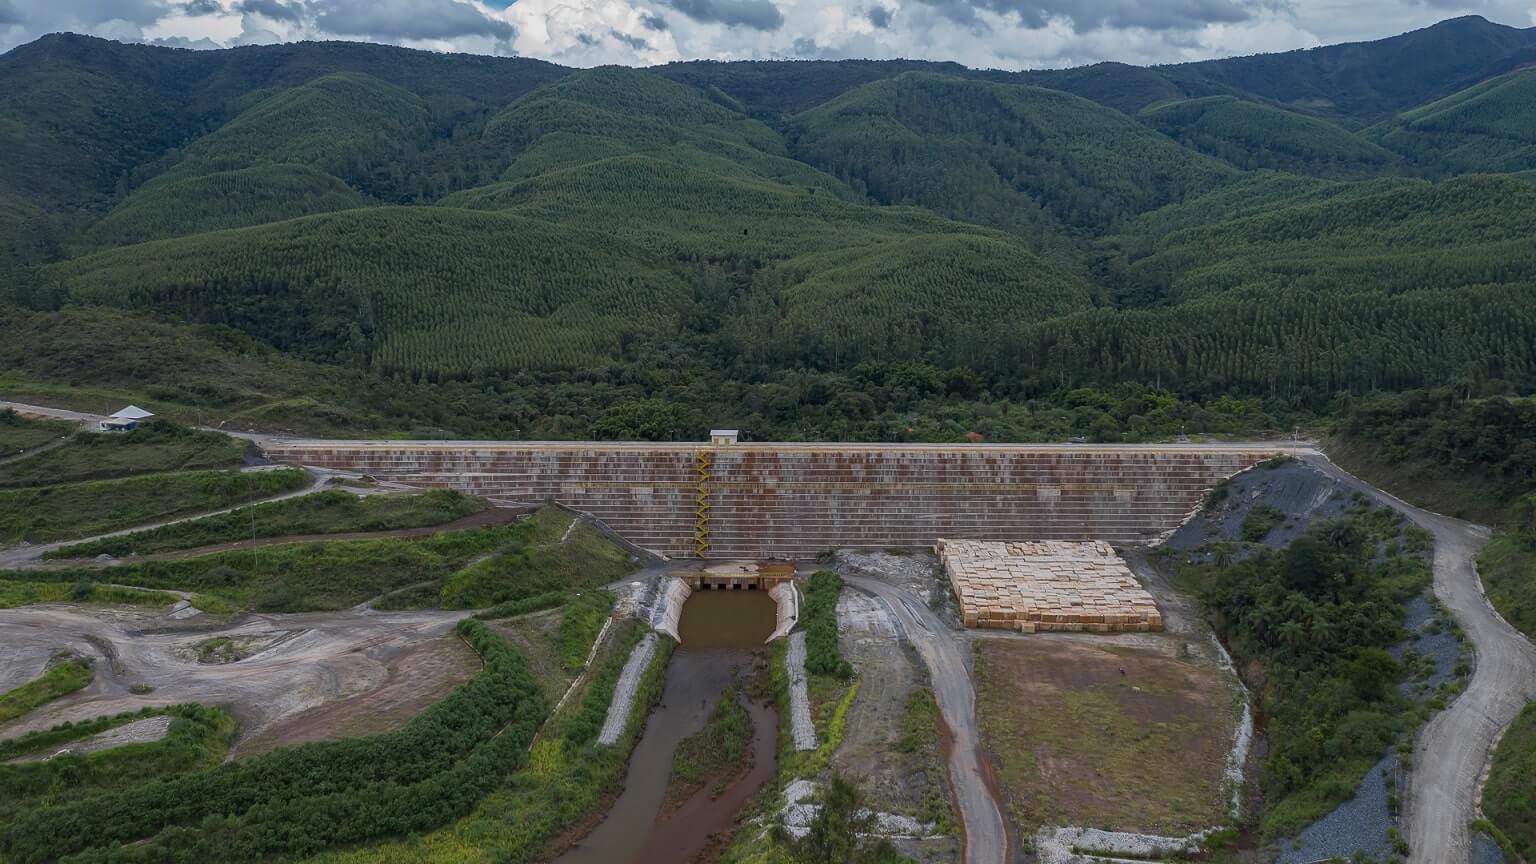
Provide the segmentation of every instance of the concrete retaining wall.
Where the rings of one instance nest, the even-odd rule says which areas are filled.
[[[675,558],[695,556],[701,534],[707,541],[705,558],[807,558],[829,548],[929,547],[938,539],[1097,539],[1127,543],[1147,543],[1178,526],[1216,482],[1279,452],[1281,448],[1255,445],[1081,446],[927,445],[661,444],[297,441],[268,443],[266,454],[277,461],[357,472],[413,485],[451,487],[502,501],[529,502],[553,500],[594,515],[635,545]]]

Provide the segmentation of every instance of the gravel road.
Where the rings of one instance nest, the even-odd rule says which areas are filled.
[[[964,828],[964,863],[969,864],[998,864],[1007,860],[1007,835],[998,805],[982,774],[979,736],[975,712],[975,694],[964,656],[969,644],[957,637],[927,606],[899,588],[865,577],[846,576],[847,583],[884,601],[905,638],[914,645],[929,670],[940,711],[954,738],[949,755],[948,771]]]
[[[1496,613],[1484,596],[1475,567],[1476,555],[1489,536],[1486,528],[1416,508],[1353,477],[1322,456],[1308,456],[1307,461],[1327,473],[1396,507],[1434,535],[1434,590],[1437,597],[1456,617],[1474,646],[1477,657],[1476,668],[1466,689],[1451,706],[1434,717],[1419,734],[1416,759],[1405,801],[1405,834],[1410,846],[1409,864],[1457,864],[1471,861],[1473,846],[1469,823],[1477,817],[1476,797],[1494,739],[1536,694],[1536,648]]]

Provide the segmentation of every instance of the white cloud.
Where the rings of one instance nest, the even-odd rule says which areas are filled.
[[[229,45],[318,38],[358,38],[430,49],[531,56],[580,67],[609,63],[641,65],[696,58],[720,59],[894,57],[957,61],[973,67],[1046,68],[1113,60],[1141,64],[1179,62],[1389,36],[1459,14],[1478,14],[1519,27],[1536,25],[1536,9],[1529,0],[1351,0],[519,0],[502,9],[476,0],[0,0],[0,51],[53,31],[66,30],[122,39],[186,45]]]

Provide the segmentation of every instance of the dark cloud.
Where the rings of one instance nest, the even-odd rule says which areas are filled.
[[[242,13],[257,15],[273,20],[299,22],[301,15],[301,8],[285,3],[280,0],[239,0],[235,6],[235,10]]]
[[[882,6],[875,6],[866,11],[866,17],[875,28],[882,29],[888,29],[894,16],[893,10],[889,10]]]
[[[6,26],[23,23],[19,13],[9,0],[0,0],[0,26]]]
[[[783,26],[784,18],[779,9],[769,0],[666,0],[667,4],[691,19],[705,23],[720,23],[730,27],[742,26],[761,31],[776,30]]]
[[[668,30],[670,25],[665,18],[659,15],[648,13],[642,13],[641,23],[648,29],[653,31],[662,32]]]
[[[320,14],[316,22],[324,30],[337,35],[367,36],[383,40],[422,40],[482,36],[508,40],[515,36],[515,29],[507,22],[487,17],[474,6],[454,0],[320,0],[312,5]]]
[[[1026,28],[1039,29],[1058,19],[1070,20],[1073,32],[1081,33],[1103,29],[1142,28],[1159,31],[1196,28],[1213,23],[1234,23],[1249,20],[1253,15],[1254,7],[1244,0],[920,0],[956,22],[970,24],[975,20],[975,11],[979,9],[1001,14],[1015,14]]]
[[[649,43],[645,40],[639,37],[629,35],[615,29],[609,31],[612,37],[636,51],[643,51],[651,49]]]
[[[195,17],[221,13],[224,8],[215,0],[191,0],[182,7],[182,12],[189,16]]]

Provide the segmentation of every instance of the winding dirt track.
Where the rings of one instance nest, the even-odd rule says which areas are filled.
[[[975,694],[965,656],[968,647],[927,606],[899,588],[865,577],[845,576],[846,582],[859,590],[882,599],[906,639],[915,647],[928,669],[942,717],[954,736],[948,767],[948,774],[964,827],[964,861],[968,864],[1001,864],[1007,860],[1007,834],[998,805],[983,776],[980,763],[980,743],[975,712]]]
[[[1434,591],[1439,600],[1451,610],[1473,644],[1477,658],[1475,671],[1465,691],[1445,710],[1436,715],[1420,733],[1405,806],[1406,837],[1410,846],[1409,864],[1452,864],[1471,861],[1470,822],[1478,817],[1477,798],[1483,773],[1495,738],[1536,694],[1536,648],[1498,615],[1486,599],[1474,564],[1478,552],[1490,535],[1487,528],[1422,510],[1364,483],[1319,455],[1305,460],[1326,473],[1397,508],[1435,536]]]

